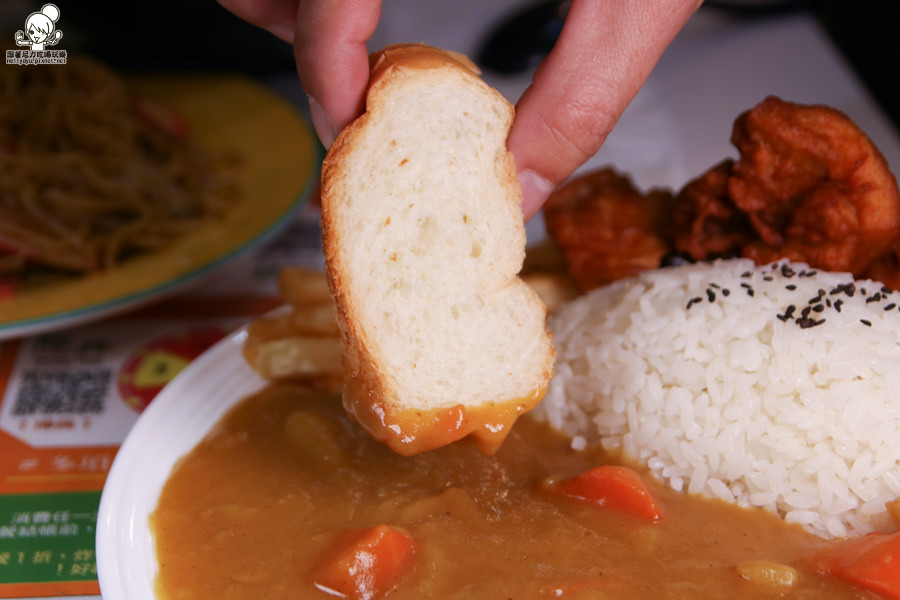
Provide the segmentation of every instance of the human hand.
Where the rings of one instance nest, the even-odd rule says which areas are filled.
[[[308,94],[312,120],[319,138],[326,147],[330,146],[339,131],[363,112],[369,69],[367,42],[374,32],[380,18],[381,0],[219,0],[223,6],[240,17],[269,31],[285,41],[293,42],[298,72],[303,89]]]
[[[703,0],[656,0],[638,3],[633,0],[572,0],[564,27],[555,47],[538,68],[532,82],[517,104],[515,120],[507,143],[514,156],[523,192],[523,211],[526,221],[538,211],[551,192],[597,151],[666,48]],[[375,30],[380,16],[381,0],[220,0],[223,5],[242,17],[293,43],[301,84],[309,96],[312,121],[324,146],[330,146],[339,131],[363,112],[369,72],[367,42]]]
[[[529,87],[517,103],[515,120],[508,141],[508,148],[514,155],[523,191],[523,210],[526,220],[535,214],[555,187],[563,182],[580,166],[597,152],[621,115],[646,80],[662,53],[703,0],[573,0],[557,43],[538,68]]]

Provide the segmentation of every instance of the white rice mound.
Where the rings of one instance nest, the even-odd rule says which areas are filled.
[[[769,510],[828,539],[894,529],[884,503],[900,498],[900,295],[873,281],[854,281],[851,274],[816,271],[806,265],[784,261],[757,268],[751,260],[740,259],[659,269],[595,290],[561,307],[548,321],[558,353],[555,376],[546,396],[533,413],[573,437],[574,448],[596,442],[634,458],[674,489]]]

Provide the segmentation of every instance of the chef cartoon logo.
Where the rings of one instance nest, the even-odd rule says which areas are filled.
[[[49,48],[58,44],[64,34],[55,26],[60,16],[60,10],[55,4],[49,3],[43,6],[40,11],[32,13],[26,18],[24,30],[20,30],[15,33],[15,41],[17,46],[27,46],[29,50],[6,50],[6,64],[64,64],[66,60],[66,50],[50,50]]]

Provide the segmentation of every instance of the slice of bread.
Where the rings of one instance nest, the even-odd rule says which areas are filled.
[[[435,448],[471,434],[482,451],[490,454],[499,447],[515,420],[541,401],[551,376],[555,354],[546,325],[546,309],[534,291],[516,276],[522,266],[526,242],[519,187],[512,155],[505,148],[514,108],[479,77],[477,68],[465,56],[422,45],[397,45],[374,54],[365,113],[339,134],[324,160],[322,183],[322,220],[326,270],[336,305],[342,340],[345,383],[343,402],[348,412],[375,437],[406,456]]]

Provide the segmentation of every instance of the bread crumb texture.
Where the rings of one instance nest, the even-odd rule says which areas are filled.
[[[520,197],[512,156],[506,151],[506,139],[513,115],[512,106],[455,57],[444,60],[440,50],[414,45],[416,60],[382,65],[370,85],[366,113],[343,132],[328,153],[323,170],[323,221],[327,268],[331,278],[343,332],[348,381],[363,388],[353,395],[388,412],[415,409],[495,406],[507,412],[509,402],[529,401],[516,415],[531,409],[545,389],[552,367],[553,349],[545,325],[546,309],[531,289],[516,276],[524,260],[525,238]]]

